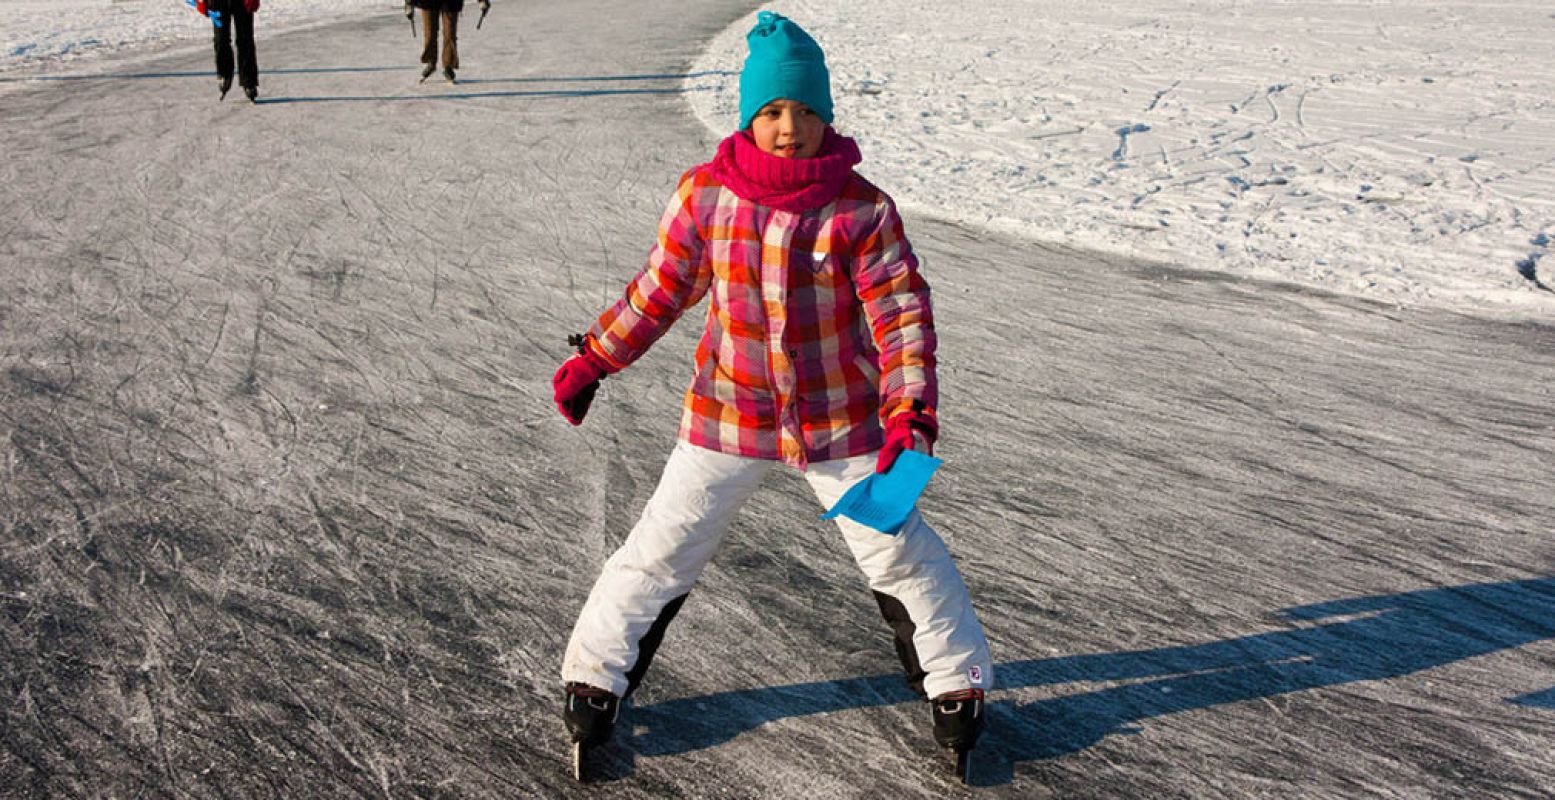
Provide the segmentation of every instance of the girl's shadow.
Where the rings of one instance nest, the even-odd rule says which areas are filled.
[[[1080,682],[1121,682],[1125,685],[1026,703],[999,701],[989,706],[991,733],[978,751],[978,783],[1009,783],[1016,763],[1065,755],[1088,747],[1110,734],[1137,732],[1140,720],[1222,704],[1359,681],[1388,679],[1555,637],[1555,578],[1471,585],[1336,601],[1287,609],[1279,614],[1298,628],[1196,645],[1141,651],[1028,660],[1000,665],[996,679],[1003,690]],[[631,721],[637,735],[628,745],[641,755],[677,754],[714,746],[765,723],[789,717],[916,701],[897,675],[871,677],[739,691],[675,700],[635,709]],[[1554,689],[1513,698],[1514,703],[1550,707]]]

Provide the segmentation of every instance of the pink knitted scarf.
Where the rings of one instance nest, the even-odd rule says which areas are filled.
[[[726,187],[745,200],[788,212],[802,212],[824,206],[836,198],[851,175],[853,166],[861,162],[862,157],[855,140],[837,133],[828,127],[816,156],[806,159],[789,159],[762,152],[747,131],[736,132],[721,142],[711,165],[714,174]]]

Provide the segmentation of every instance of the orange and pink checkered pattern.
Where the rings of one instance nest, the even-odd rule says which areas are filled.
[[[779,460],[797,466],[872,452],[882,446],[882,422],[898,412],[916,409],[933,419],[937,401],[934,328],[929,293],[891,198],[855,173],[835,201],[820,209],[796,214],[745,201],[719,183],[705,164],[684,174],[666,210],[645,267],[628,284],[623,297],[600,317],[590,331],[589,346],[616,370],[638,359],[682,314],[710,295],[705,331],[695,352],[693,378],[685,399],[679,437],[693,445],[729,454]]]

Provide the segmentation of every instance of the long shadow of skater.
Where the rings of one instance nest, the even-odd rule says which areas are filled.
[[[214,73],[207,69],[198,71],[178,71],[65,75],[15,76],[0,77],[0,83],[35,82],[60,82],[114,80],[150,80],[187,78],[210,79]],[[266,69],[264,74],[322,74],[403,71],[414,72],[414,68],[399,66],[381,66],[377,67],[331,67]]]
[[[996,676],[1002,689],[1014,689],[1074,682],[1142,681],[1126,685],[1029,703],[997,702],[990,708],[992,735],[979,766],[982,781],[1008,782],[1015,762],[1059,756],[1084,749],[1112,733],[1130,731],[1133,722],[1173,713],[1345,683],[1393,678],[1555,636],[1555,577],[1512,582],[1470,585],[1337,601],[1287,609],[1281,615],[1295,623],[1339,619],[1302,628],[1183,647],[1031,660],[1001,665]],[[784,718],[914,700],[894,675],[731,692],[677,700],[635,709],[632,722],[641,729],[634,747],[642,755],[681,753],[713,746],[765,723]],[[1549,705],[1550,691],[1512,699],[1526,705]]]
[[[482,90],[453,92],[382,95],[348,95],[277,97],[259,100],[263,104],[387,101],[418,101],[432,99],[533,98],[570,98],[621,95],[662,95],[704,91],[709,87],[696,86],[692,87],[669,86],[657,87]],[[706,71],[692,73],[636,74],[589,76],[563,76],[510,78],[460,79],[459,86],[502,84],[576,83],[591,84],[617,82],[672,81],[713,76],[737,74],[723,71]]]
[[[1547,690],[1511,698],[1510,702],[1520,705],[1550,709],[1555,710],[1555,687]]]
[[[659,95],[680,94],[704,90],[698,87],[684,88],[671,88],[568,89],[562,90],[459,92],[431,94],[423,93],[404,95],[356,95],[260,98],[257,102],[263,104],[407,101],[423,101],[437,99],[524,98],[568,98],[625,95]]]
[[[711,70],[698,72],[603,76],[533,77],[460,79],[460,84],[537,83],[573,83],[618,82],[676,80],[721,76],[737,76],[738,72],[723,70]]]

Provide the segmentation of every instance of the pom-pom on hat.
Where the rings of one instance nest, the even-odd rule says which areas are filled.
[[[756,24],[747,35],[749,53],[740,76],[740,131],[748,128],[757,112],[768,103],[778,99],[788,99],[804,103],[829,125],[833,119],[833,106],[828,72],[821,47],[802,28],[782,15],[761,10]]]

